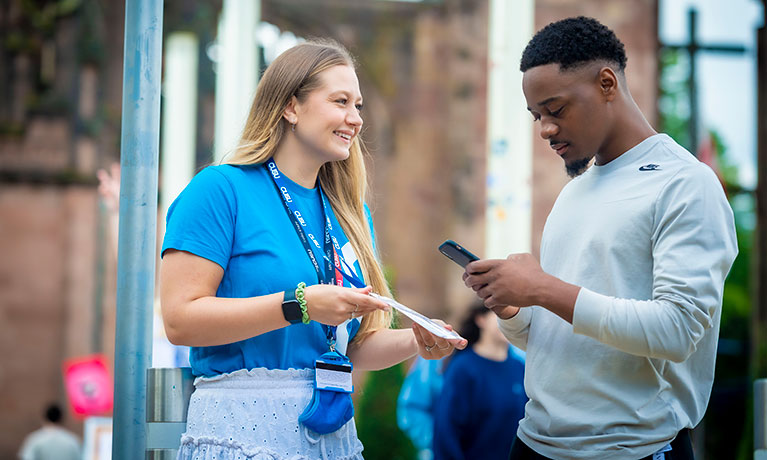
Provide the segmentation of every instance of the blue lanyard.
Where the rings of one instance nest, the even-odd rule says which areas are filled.
[[[341,280],[336,276],[336,270],[354,286],[359,287],[365,287],[364,282],[355,276],[349,265],[340,254],[341,250],[329,214],[330,209],[321,187],[319,189],[322,204],[325,223],[324,230],[324,249],[319,243],[311,231],[288,191],[285,180],[273,159],[268,159],[267,164],[276,188],[282,199],[283,205],[304,248],[316,271],[319,283],[328,284],[342,284]],[[334,349],[336,334],[336,326],[322,325],[326,330],[329,345]],[[324,264],[324,273],[320,266],[309,241],[323,254]],[[350,274],[341,268],[341,262],[346,267]]]
[[[320,251],[326,253],[333,250],[328,234],[330,229],[325,228],[325,247],[323,251],[313,234],[305,232],[303,228],[307,227],[307,223],[300,212],[296,207],[285,185],[285,181],[276,165],[271,158],[267,163],[276,187],[282,199],[282,202],[290,220],[310,259],[317,274],[318,282],[322,284],[326,283],[332,284],[334,271],[332,263],[328,261],[323,272],[308,241],[307,236],[317,246]],[[323,257],[327,258],[327,254]]]

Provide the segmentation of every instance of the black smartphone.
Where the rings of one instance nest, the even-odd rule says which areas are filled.
[[[438,247],[439,251],[446,256],[461,266],[465,268],[468,263],[480,259],[478,257],[455,242],[451,240],[447,240]]]

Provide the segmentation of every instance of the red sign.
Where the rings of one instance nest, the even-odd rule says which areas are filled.
[[[83,417],[93,415],[105,415],[111,412],[113,405],[113,387],[111,377],[106,365],[106,361],[103,355],[98,354],[84,357],[75,358],[65,361],[63,365],[64,380],[71,407],[75,415]]]

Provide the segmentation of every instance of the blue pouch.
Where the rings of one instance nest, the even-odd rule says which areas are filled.
[[[325,434],[335,432],[348,422],[355,415],[351,397],[353,390],[351,383],[351,377],[352,365],[349,359],[335,351],[331,351],[322,355],[315,363],[315,383],[312,399],[299,417],[299,422],[316,433]]]

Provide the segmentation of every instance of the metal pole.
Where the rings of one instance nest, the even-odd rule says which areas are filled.
[[[120,214],[119,223],[116,338],[115,349],[115,397],[112,457],[116,460],[134,459],[144,455],[146,447],[146,371],[151,365],[152,311],[154,291],[156,240],[158,160],[159,152],[160,90],[163,2],[148,0],[126,0],[126,10],[122,112]]]
[[[697,13],[695,9],[691,8],[688,13],[689,21],[688,25],[689,29],[689,43],[688,47],[689,53],[690,71],[688,83],[688,90],[690,114],[688,129],[690,152],[697,157],[698,137],[698,105],[696,79],[697,77],[696,60],[698,48],[697,36]]]
[[[190,368],[152,368],[147,370],[147,449],[145,459],[150,460],[176,459],[181,437],[186,427],[187,412],[191,395],[194,389],[193,383],[194,379]]]
[[[752,315],[752,345],[751,350],[752,358],[752,374],[756,377],[767,377],[767,353],[764,346],[767,341],[767,144],[767,87],[767,1],[764,1],[764,26],[757,30],[757,165],[756,208],[756,230],[754,236],[755,269],[753,274],[752,281],[754,287]]]

